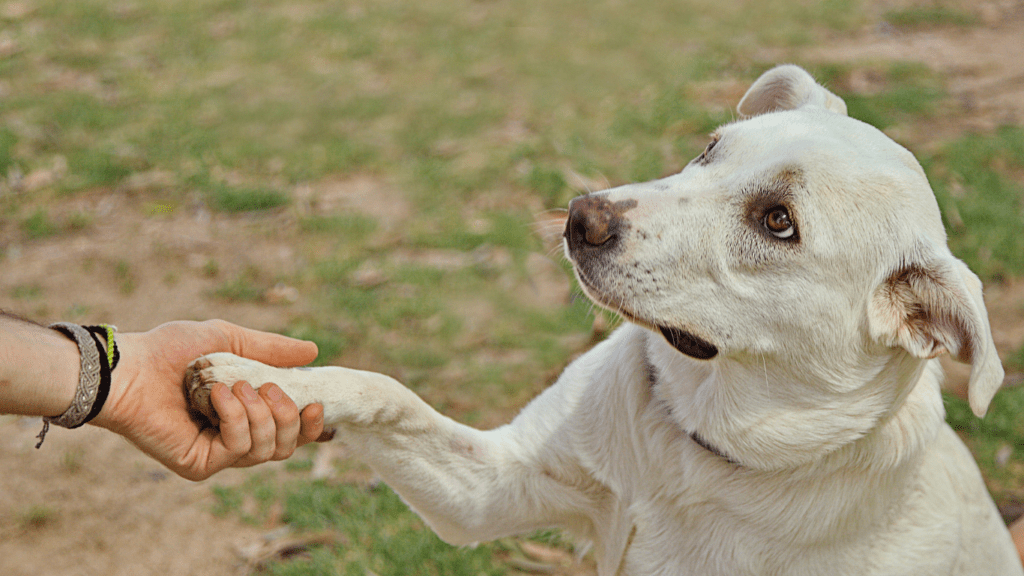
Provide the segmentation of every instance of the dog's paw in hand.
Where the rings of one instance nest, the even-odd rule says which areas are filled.
[[[212,404],[211,395],[211,388],[217,381],[204,379],[204,373],[208,377],[213,375],[208,369],[214,364],[206,357],[201,357],[191,363],[186,369],[183,385],[185,396],[187,400],[189,411],[203,415],[215,426],[220,422],[216,411]]]
[[[193,414],[200,414],[206,418],[215,426],[219,424],[219,418],[211,400],[211,390],[216,383],[220,382],[230,387],[240,381],[248,381],[255,388],[259,388],[265,381],[269,381],[269,376],[265,380],[258,377],[262,371],[269,368],[258,362],[227,353],[214,353],[196,359],[186,369],[183,385],[189,409]]]

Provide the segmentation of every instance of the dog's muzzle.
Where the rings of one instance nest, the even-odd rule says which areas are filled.
[[[657,328],[670,344],[682,353],[697,359],[705,360],[715,357],[718,353],[717,346],[685,330],[662,325],[635,316],[627,310],[629,304],[622,302],[607,302],[602,296],[597,280],[605,270],[602,263],[621,248],[623,234],[630,228],[624,213],[637,206],[637,201],[632,199],[613,202],[600,194],[591,194],[574,199],[569,206],[569,212],[563,236],[581,281],[592,293],[594,301],[615,311],[640,324]]]

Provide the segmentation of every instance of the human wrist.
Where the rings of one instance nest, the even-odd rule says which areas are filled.
[[[38,436],[37,450],[42,446],[51,425],[72,429],[80,427],[96,418],[105,404],[110,392],[113,368],[118,364],[119,357],[114,336],[116,328],[110,325],[86,326],[64,322],[50,324],[49,328],[58,332],[75,343],[79,353],[79,377],[70,406],[62,413],[57,416],[47,416],[43,418],[43,427]]]
[[[80,376],[80,353],[76,343],[54,330],[47,329],[48,334],[42,343],[41,357],[54,359],[45,369],[47,374],[38,382],[45,391],[39,395],[37,407],[27,406],[29,414],[47,417],[55,417],[65,412],[72,405]]]
[[[117,338],[117,345],[120,355],[120,360],[116,369],[111,371],[111,379],[110,390],[106,401],[102,408],[90,424],[123,434],[128,428],[128,424],[131,414],[136,410],[131,401],[131,390],[139,374],[139,359],[141,351],[136,333],[118,333]]]

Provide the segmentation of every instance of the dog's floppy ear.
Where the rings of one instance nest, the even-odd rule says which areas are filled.
[[[806,105],[817,105],[843,115],[847,115],[847,107],[843,100],[820,85],[803,69],[794,65],[780,65],[766,72],[754,83],[737,106],[738,111],[744,118],[775,111],[796,109]]]
[[[991,400],[1002,383],[1004,372],[994,344],[983,299],[981,282],[963,262],[950,256],[928,259],[927,263],[908,263],[893,271],[874,293],[869,312],[869,323],[872,337],[883,344],[901,347],[918,358],[932,358],[947,352],[956,360],[972,365],[968,390],[969,402],[973,412],[980,417],[985,415]]]

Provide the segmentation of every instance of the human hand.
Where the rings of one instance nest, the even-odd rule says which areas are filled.
[[[230,352],[272,365],[286,367],[305,365],[316,358],[316,344],[248,329],[224,321],[214,320],[205,322],[171,322],[144,333],[121,333],[115,337],[121,360],[115,370],[107,402],[92,423],[123,435],[139,448],[184,478],[200,481],[228,467],[243,467],[289,457],[297,447],[317,439],[323,431],[323,408],[316,404],[306,407],[301,414],[293,402],[275,384],[264,385],[256,393],[248,383],[238,383],[229,390],[223,383],[212,390],[211,399],[220,416],[219,429],[200,427],[189,415],[182,385],[185,368],[190,362],[203,355],[215,352]]]

